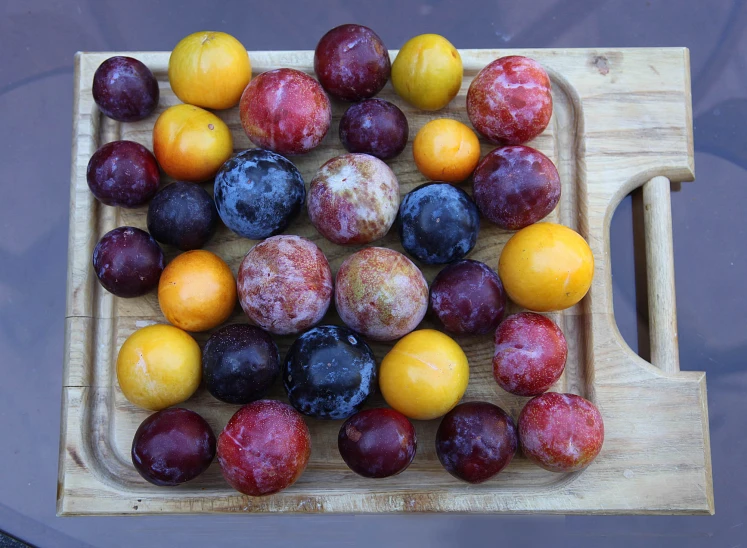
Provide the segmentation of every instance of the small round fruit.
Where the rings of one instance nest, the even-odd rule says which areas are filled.
[[[448,265],[438,273],[431,285],[430,296],[430,309],[448,331],[458,335],[483,335],[494,332],[503,317],[506,305],[506,296],[500,279],[496,273],[483,263],[471,260],[461,260]]]
[[[495,149],[485,156],[476,169],[473,180],[473,193],[475,201],[484,217],[506,230],[518,230],[536,222],[548,215],[559,203],[561,192],[561,184],[558,172],[552,161],[538,150],[525,146],[509,146]]]
[[[367,154],[345,154],[331,159],[322,165],[310,185],[307,207],[310,221],[326,239],[341,245],[370,243],[385,236],[394,222],[399,204],[399,183],[393,171],[381,160]]]
[[[456,120],[443,118],[433,120],[424,125],[418,132],[413,143],[413,156],[418,170],[429,179],[445,181],[451,183],[460,183],[464,181],[472,174],[480,159],[480,144],[477,136],[468,126]]]
[[[301,154],[309,151],[319,145],[329,129],[331,117],[331,107],[329,99],[320,84],[313,77],[294,69],[282,68],[263,73],[252,80],[243,92],[240,103],[240,117],[243,128],[250,140],[259,147],[269,149],[280,154]]]
[[[213,113],[189,104],[179,104],[166,109],[157,119],[153,129],[153,148],[155,156],[164,172],[175,179],[196,182],[201,182],[212,178],[224,162],[229,159],[233,151],[233,141],[230,130],[226,124]]]
[[[521,411],[518,422],[518,432],[523,452],[528,459],[546,470],[557,472],[570,472],[582,470],[591,464],[601,450],[604,439],[604,427],[602,417],[596,406],[587,400],[577,395],[548,392],[530,400]]]
[[[205,344],[202,359],[203,377],[206,388],[216,399],[232,404],[245,404],[258,399],[264,396],[280,374],[280,360],[277,346],[270,336],[260,328],[243,324],[232,324],[224,327],[213,333]]]
[[[535,396],[545,392],[559,379],[563,372],[567,356],[567,342],[560,328],[550,318],[531,312],[524,312],[507,317],[495,331],[495,348],[493,360],[493,373],[496,381],[505,391],[522,396]]]
[[[529,310],[544,312],[566,309],[576,304],[583,298],[590,288],[594,271],[594,258],[588,244],[578,233],[567,227],[552,223],[536,223],[519,231],[511,237],[504,247],[499,260],[499,274],[509,297],[514,303]]]
[[[516,429],[510,416],[498,406],[485,402],[466,402],[455,407],[441,421],[436,436],[436,453],[442,465],[452,476],[472,484],[481,483],[495,476],[510,463],[516,452],[518,445]]]
[[[93,267],[99,281],[106,290],[119,297],[128,298],[141,296],[156,288],[164,267],[164,255],[159,245],[148,233],[137,228],[124,226],[116,228],[104,235],[94,248],[93,257]]]
[[[301,415],[288,404],[270,400],[260,400],[244,406],[235,413],[219,437],[217,447],[218,461],[225,479],[236,490],[249,496],[261,496],[276,493],[290,486],[301,476],[307,465],[311,450],[310,433]]]
[[[186,182],[176,182],[165,187],[154,196],[149,205],[147,216],[147,225],[149,233],[159,242],[172,245],[182,251],[187,251],[201,248],[206,244],[216,231],[218,220],[218,215],[215,204],[211,196],[198,184]]]
[[[92,193],[98,200],[106,205],[133,208],[142,206],[156,194],[160,183],[160,175],[156,159],[144,146],[131,141],[114,141],[100,147],[90,158],[87,168],[87,183]]]
[[[391,66],[388,51],[379,36],[371,29],[361,25],[345,24],[328,31],[321,39],[316,47],[314,57],[314,68],[316,75],[324,89],[332,96],[342,101],[358,101],[375,96],[384,87],[390,76]]]
[[[308,330],[294,341],[286,356],[282,374],[283,382],[290,404],[305,415],[321,419],[344,419],[359,411],[374,388],[376,381],[376,364],[373,352],[360,336],[345,327],[330,325],[323,325]]]
[[[466,192],[448,183],[425,183],[407,194],[400,205],[397,225],[403,247],[411,255],[426,264],[445,264],[465,257],[474,247],[478,237],[480,221],[478,208]]]
[[[361,476],[369,478],[381,478],[393,476],[402,472],[410,465],[416,453],[417,442],[415,430],[411,422],[399,412],[389,408],[377,408],[362,411],[347,419],[340,429],[338,437],[338,448],[341,456],[350,469]]]
[[[116,364],[119,385],[126,399],[139,407],[156,411],[181,403],[190,398],[198,388],[201,379],[200,348],[196,341],[187,333],[171,325],[157,324],[139,329],[126,339],[119,351]]]
[[[196,478],[209,467],[216,453],[216,438],[208,423],[198,413],[182,408],[172,408],[163,410],[151,415],[143,421],[137,430],[132,443],[131,456],[133,464],[140,475],[150,483],[161,486],[172,486],[181,484]]]
[[[168,75],[170,86],[174,93],[182,102],[210,109],[225,109],[233,107],[239,102],[242,92],[251,79],[251,63],[246,49],[236,38],[223,32],[201,31],[186,36],[175,46],[169,58]]]
[[[294,164],[281,155],[268,150],[258,149],[249,149],[236,155],[223,165],[216,176],[214,186],[215,201],[220,217],[229,229],[241,236],[251,239],[263,239],[283,232],[302,209],[307,194],[302,176]]]
[[[115,120],[122,122],[133,122],[141,120],[149,116],[157,107],[159,99],[159,91],[158,82],[148,67],[140,61],[131,57],[115,56],[104,61],[97,69],[94,75],[92,87],[92,94],[95,102],[103,114]]]
[[[456,406],[466,390],[469,378],[469,366],[467,358],[460,346],[452,339],[441,332],[429,329],[423,329],[411,333],[398,341],[382,361],[379,373],[379,384],[383,397],[390,406],[410,418],[418,420],[430,420],[442,416]]]
[[[422,273],[407,257],[396,251],[387,248],[371,247],[357,252],[343,262],[337,273],[335,287],[335,304],[340,317],[347,326],[369,338],[378,341],[385,341],[397,339],[412,331],[422,320],[427,310],[428,298],[428,289],[426,281]]]
[[[396,105],[381,99],[369,99],[353,105],[347,109],[340,120],[339,131],[339,137],[346,150],[353,153],[366,153],[383,160],[391,159],[399,155],[406,147],[409,135],[409,127],[406,116]]]
[[[457,49],[444,37],[434,34],[423,34],[408,40],[400,50],[392,66],[391,76],[393,87],[399,96],[418,108],[431,111],[443,108],[456,96],[462,86],[463,69],[461,57]]]
[[[204,250],[195,250],[183,253],[170,262],[164,270],[158,286],[158,296],[159,304],[164,315],[169,322],[182,329],[194,332],[205,331],[216,327],[228,319],[234,309],[236,301],[236,283],[229,267],[219,256]]]
[[[320,249],[310,240],[297,236],[282,235],[269,238],[251,248],[242,261],[238,274],[238,290],[241,306],[251,322],[276,335],[296,334],[320,322],[330,305],[333,288],[332,276],[328,261]]]
[[[522,56],[507,56],[495,60],[480,71],[470,85],[467,96],[467,109],[470,120],[475,129],[493,143],[515,145],[530,141],[543,132],[551,118],[553,105],[550,80],[546,72],[540,64],[533,60]]]

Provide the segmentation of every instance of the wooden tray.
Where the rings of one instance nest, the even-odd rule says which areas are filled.
[[[287,491],[260,499],[234,492],[223,480],[216,462],[201,478],[176,488],[158,488],[143,481],[131,465],[129,453],[134,430],[149,413],[126,402],[117,385],[114,365],[119,346],[137,327],[164,321],[154,293],[138,299],[116,299],[97,284],[91,265],[92,248],[104,233],[120,224],[145,228],[145,209],[126,210],[99,205],[87,188],[85,173],[90,156],[101,145],[114,139],[130,139],[152,148],[151,129],[158,113],[177,102],[167,82],[168,51],[126,53],[147,63],[160,82],[161,98],[157,113],[142,122],[122,125],[101,115],[91,97],[92,74],[101,62],[115,53],[80,53],[75,59],[75,92],[64,376],[58,495],[59,515],[233,512],[481,512],[622,513],[713,513],[713,501],[704,373],[678,371],[668,180],[685,181],[694,179],[689,57],[687,49],[569,50],[463,50],[464,80],[460,94],[447,108],[434,114],[418,111],[398,99],[389,83],[380,96],[397,104],[408,115],[411,139],[425,122],[436,117],[452,117],[468,123],[464,98],[472,77],[491,60],[510,53],[530,56],[546,66],[553,82],[554,114],[548,129],[532,143],[555,161],[562,179],[562,201],[548,219],[576,228],[590,243],[597,267],[590,294],[577,306],[553,315],[570,341],[566,372],[554,389],[580,394],[597,403],[605,420],[606,438],[600,457],[584,472],[568,474],[547,473],[518,454],[509,467],[494,479],[476,487],[459,482],[442,469],[435,456],[434,435],[439,421],[416,422],[419,444],[416,459],[405,473],[385,480],[366,480],[348,470],[339,456],[335,439],[341,422],[308,420],[313,442],[311,460],[303,477]],[[628,192],[644,184],[654,367],[634,354],[621,338],[613,316],[608,224],[617,205]],[[494,401],[516,418],[527,399],[506,394],[492,379],[490,336],[459,338],[469,357],[472,375],[465,399]],[[333,104],[333,125],[319,149],[293,159],[308,183],[322,162],[343,152],[337,134],[338,121],[346,105]],[[312,52],[250,52],[255,74],[279,67],[292,67],[312,73]],[[202,389],[184,405],[201,413],[218,434],[237,407],[218,402]],[[237,237],[222,226],[207,248],[221,255],[234,270],[254,242]],[[501,248],[511,234],[484,223],[472,257],[496,268]],[[332,245],[317,234],[304,214],[286,231],[311,238],[325,251],[334,272],[353,249]],[[416,170],[410,146],[391,164],[405,193],[425,180]],[[250,147],[235,108],[217,113],[231,126],[237,151]],[[391,233],[382,244],[401,250],[397,237]],[[373,345],[379,360],[391,345]],[[285,399],[280,382],[269,396]],[[231,321],[246,322],[238,305]],[[283,354],[291,341],[286,337],[278,341]],[[423,268],[429,282],[439,269]],[[165,248],[168,260],[177,255],[174,249]],[[382,405],[378,394],[368,405]],[[209,334],[195,335],[202,345]],[[493,147],[483,142],[483,155]],[[339,321],[332,312],[327,321]]]

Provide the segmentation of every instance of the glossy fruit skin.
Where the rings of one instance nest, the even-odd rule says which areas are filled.
[[[160,411],[150,416],[143,421],[137,430],[132,443],[131,456],[133,464],[140,475],[150,483],[161,486],[172,486],[181,484],[196,478],[209,467],[216,453],[216,438],[208,423],[198,413],[182,408],[172,408]]]
[[[331,302],[333,287],[332,274],[327,259],[319,248],[310,240],[297,236],[280,235],[269,238],[251,248],[242,261],[238,274],[238,290],[241,306],[251,322],[276,335],[297,334],[320,322],[327,311]]]
[[[141,296],[156,288],[164,267],[164,255],[159,245],[148,233],[137,228],[124,226],[116,228],[104,235],[95,246],[92,259],[94,270],[101,285],[108,291],[119,297],[128,298]]]
[[[438,110],[446,106],[457,94],[461,88],[463,73],[461,57],[457,49],[444,37],[433,34],[423,34],[408,40],[400,50],[392,65],[391,78],[394,89],[399,96],[418,108],[429,111]]]
[[[246,49],[236,38],[223,32],[201,31],[186,36],[175,46],[169,58],[168,75],[171,88],[176,96],[184,103],[211,109],[225,109],[233,107],[239,102],[242,92],[251,79],[251,63]]]
[[[316,47],[314,57],[314,70],[322,86],[332,97],[344,101],[360,101],[374,96],[385,86],[390,76],[391,66],[388,51],[379,36],[371,29],[362,25],[346,24],[332,29],[323,36]]]
[[[495,476],[509,464],[514,456],[518,447],[518,440],[515,426],[510,416],[499,407],[487,402],[466,402],[455,407],[441,421],[436,436],[436,450],[439,460],[445,469],[454,477],[472,484],[481,483]]]
[[[566,309],[578,303],[588,291],[591,285],[594,271],[594,258],[588,244],[578,233],[567,227],[552,223],[536,223],[519,231],[506,243],[500,257],[498,272],[509,298],[518,305],[531,311],[544,312]]]
[[[229,159],[233,152],[233,141],[229,127],[215,114],[195,106],[186,104],[179,104],[166,109],[157,119],[153,129],[153,148],[155,156],[162,169],[172,178],[185,181],[200,182],[211,179],[222,165]]]
[[[149,116],[157,107],[160,93],[157,80],[147,66],[137,59],[123,56],[114,56],[104,61],[97,69],[94,75],[92,87],[92,93],[94,100],[102,113],[110,118],[122,122],[133,122],[141,120]]]
[[[397,219],[397,227],[403,247],[411,255],[426,264],[443,264],[464,258],[474,247],[478,237],[480,221],[478,208],[466,192],[450,184],[436,182],[422,184],[407,194],[401,202]]]
[[[406,147],[409,135],[409,126],[406,116],[396,105],[384,100],[375,98],[365,100],[353,105],[347,109],[340,120],[339,129],[339,138],[346,150],[352,153],[362,153],[369,154],[383,160],[389,160],[399,155]]]
[[[493,360],[493,373],[496,381],[505,391],[522,396],[535,396],[545,392],[559,379],[563,372],[567,356],[567,342],[560,328],[550,318],[531,312],[524,312],[507,317],[497,328],[494,339],[495,349]]]
[[[475,171],[473,181],[473,196],[483,216],[505,230],[518,230],[539,221],[555,209],[561,197],[561,184],[558,172],[552,161],[538,150],[524,146],[509,146],[495,149],[485,156]]]
[[[243,128],[250,140],[256,145],[284,155],[301,154],[309,151],[319,145],[329,129],[331,117],[331,107],[329,99],[320,84],[313,77],[294,69],[282,68],[263,73],[252,80],[243,92],[240,103],[240,115]]]
[[[142,206],[155,195],[160,183],[160,172],[155,158],[144,146],[131,141],[113,141],[102,146],[93,154],[88,163],[86,176],[89,188],[94,196],[101,202],[107,205],[129,208],[136,208]]]
[[[194,332],[205,331],[216,327],[227,320],[234,309],[237,295],[234,277],[228,265],[217,255],[205,250],[193,250],[181,254],[171,261],[164,270],[159,283],[158,292],[159,304],[164,315],[169,322],[182,329]]]
[[[448,332],[460,335],[483,335],[494,332],[503,318],[506,306],[506,295],[500,279],[496,273],[483,263],[466,259],[449,264],[438,273],[431,285],[430,294],[430,309]]]
[[[228,228],[242,237],[253,239],[261,239],[276,235],[286,230],[291,221],[298,216],[307,197],[303,178],[294,164],[284,157],[269,150],[257,149],[250,149],[239,153],[225,163],[216,175],[214,187],[214,196],[219,215]]]
[[[189,334],[173,326],[164,324],[156,324],[139,329],[126,339],[119,351],[116,364],[118,383],[125,397],[134,404],[140,407],[156,411],[184,402],[192,396],[199,386],[201,378],[201,354],[199,345]]]
[[[456,120],[445,118],[431,120],[419,130],[413,142],[413,157],[419,171],[429,179],[444,181],[451,183],[460,183],[464,181],[472,174],[480,159],[480,144],[477,135],[466,125]]]
[[[347,419],[340,428],[338,439],[338,448],[341,456],[350,469],[361,476],[369,478],[382,478],[397,475],[406,469],[415,457],[417,445],[416,432],[411,422],[402,414],[392,409],[384,408],[375,408],[361,411]]]
[[[471,83],[467,96],[467,113],[474,128],[491,142],[501,145],[518,145],[532,140],[544,131],[551,118],[553,105],[550,80],[544,68],[534,60],[520,56],[507,56],[495,60],[481,70]]]
[[[285,359],[282,374],[283,382],[290,404],[304,415],[320,419],[344,419],[359,411],[376,386],[376,364],[373,352],[358,334],[345,327],[332,325],[322,325],[310,329],[297,338],[289,349]]]
[[[416,328],[426,314],[428,301],[428,289],[426,281],[422,273],[407,257],[396,251],[387,248],[371,247],[357,252],[346,259],[339,268],[335,283],[335,304],[339,316],[348,327],[370,339],[378,341],[394,340],[403,336]]]
[[[394,173],[383,161],[368,154],[345,154],[331,159],[321,166],[310,185],[307,208],[311,222],[324,237],[334,243],[342,245],[365,244],[382,238],[387,234],[395,220],[399,204],[399,183]]]
[[[203,377],[206,388],[215,398],[230,404],[244,404],[263,398],[280,374],[280,359],[277,345],[267,333],[258,327],[242,324],[231,324],[223,327],[212,334],[206,343],[203,351],[202,362]]]
[[[159,242],[173,246],[182,251],[187,251],[201,248],[208,242],[215,232],[218,224],[219,218],[213,199],[202,187],[195,183],[183,182],[176,182],[161,189],[153,198],[148,206],[147,223],[148,231]]]
[[[408,334],[395,344],[389,353],[384,357],[379,370],[379,386],[383,396],[389,405],[409,418],[419,420],[430,420],[440,417],[456,406],[466,390],[469,379],[469,366],[467,358],[460,346],[452,339],[441,332],[429,329],[422,329]]]
[[[307,465],[311,450],[310,434],[301,414],[287,404],[271,400],[260,400],[244,406],[235,413],[218,438],[217,451],[218,459],[224,478],[237,491],[252,496],[261,496],[276,493],[290,486],[301,476]]]
[[[602,417],[595,405],[582,397],[572,394],[563,394],[548,392],[530,400],[521,411],[518,422],[519,437],[524,455],[531,461],[545,469],[554,472],[570,472],[584,469],[595,459],[601,450],[604,439],[604,426]]]

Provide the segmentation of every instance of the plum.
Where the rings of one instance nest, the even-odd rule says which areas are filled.
[[[238,292],[241,305],[251,322],[276,335],[296,334],[320,322],[331,302],[333,283],[331,271],[327,259],[319,248],[310,240],[297,236],[282,235],[269,238],[251,248],[242,261],[238,273]]]
[[[395,220],[399,203],[399,183],[391,169],[382,160],[366,154],[346,154],[331,159],[322,165],[310,185],[307,207],[310,220],[323,236],[334,243],[344,245],[369,243],[385,236]]]
[[[561,184],[558,172],[552,161],[538,150],[525,146],[508,146],[493,150],[483,158],[474,172],[473,181],[473,195],[480,212],[490,221],[507,230],[518,230],[536,222],[548,215],[559,203],[561,192]]]
[[[108,143],[102,146],[93,154],[88,163],[86,176],[89,189],[98,200],[106,205],[130,208],[137,208],[148,202],[157,192],[160,182],[160,174],[158,164],[152,153],[141,145],[132,141],[121,140]]]
[[[290,404],[305,415],[322,419],[344,419],[360,410],[376,384],[376,364],[373,352],[360,336],[344,326],[324,325],[309,329],[294,341],[287,353],[282,374],[284,385]]]
[[[95,246],[92,259],[94,271],[101,285],[108,291],[119,297],[128,298],[141,296],[156,288],[164,268],[164,254],[155,239],[146,232],[137,228],[125,226],[116,228],[104,235]]]
[[[341,456],[350,469],[361,476],[369,478],[381,478],[393,476],[405,470],[415,457],[417,444],[415,429],[410,421],[400,412],[387,408],[377,408],[362,411],[348,418],[340,428],[338,438],[338,448]]]
[[[553,106],[550,80],[546,72],[538,62],[522,56],[508,56],[494,60],[479,72],[470,85],[467,96],[467,110],[470,121],[477,131],[494,144],[521,144],[532,140],[544,131],[550,121]]]
[[[521,411],[518,422],[519,437],[524,454],[531,461],[545,469],[554,472],[570,472],[584,469],[595,459],[601,450],[604,439],[604,427],[601,414],[593,403],[577,395],[547,392],[530,400]]]
[[[409,135],[409,127],[406,116],[396,105],[381,99],[367,99],[348,108],[341,118],[339,126],[339,136],[343,145],[349,152],[370,154],[382,160],[392,159],[400,154],[406,147]]]
[[[149,233],[159,242],[172,245],[182,251],[198,249],[204,246],[216,231],[219,217],[212,197],[199,184],[188,182],[176,182],[163,188],[154,196],[149,205],[147,216],[147,225]]]
[[[331,118],[331,107],[329,99],[320,84],[313,77],[294,69],[282,68],[263,73],[250,81],[242,95],[239,108],[242,126],[250,140],[259,147],[269,149],[280,154],[299,154],[307,152],[319,145],[329,129]]]
[[[153,414],[144,420],[136,431],[131,448],[132,463],[140,475],[149,482],[161,486],[174,486],[194,479],[208,468],[216,454],[216,438],[208,423],[198,414],[193,411],[181,408],[168,408]]]
[[[338,270],[335,287],[335,304],[340,317],[347,326],[373,340],[384,341],[397,339],[414,330],[423,318],[427,310],[428,300],[428,286],[422,273],[407,257],[396,251],[387,248],[371,247],[357,252],[344,261]]]
[[[551,320],[545,316],[531,312],[522,312],[508,317],[498,327],[495,333],[495,348],[493,360],[493,373],[496,381],[505,391],[522,396],[536,396],[548,390],[562,376],[567,356],[567,342],[560,328]]]
[[[276,493],[290,486],[301,476],[307,465],[311,450],[310,434],[301,414],[287,404],[271,400],[260,400],[241,407],[231,418],[218,439],[217,447],[218,461],[225,479],[236,490],[249,496],[261,496]]]
[[[368,27],[354,24],[345,24],[328,31],[321,39],[316,47],[314,55],[314,70],[322,86],[331,96],[344,101],[358,101],[375,96],[384,87],[390,76],[391,65],[388,51],[379,36]]]
[[[448,265],[438,273],[431,285],[430,296],[430,309],[449,332],[460,335],[483,335],[494,331],[503,317],[506,305],[506,295],[500,279],[496,273],[483,263],[466,259]]]
[[[124,56],[114,56],[104,61],[95,71],[92,86],[92,94],[95,102],[103,114],[115,120],[122,122],[132,122],[142,120],[151,114],[158,105],[159,97],[159,91],[158,82],[148,67],[139,60]]]

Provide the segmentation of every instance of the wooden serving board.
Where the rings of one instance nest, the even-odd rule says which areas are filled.
[[[554,114],[548,129],[531,144],[549,156],[559,168],[563,198],[548,219],[575,228],[589,241],[597,269],[589,295],[577,306],[553,315],[570,342],[566,371],[554,389],[580,394],[597,404],[605,420],[606,439],[601,454],[586,471],[561,475],[544,471],[518,454],[508,468],[490,481],[474,486],[457,481],[442,469],[435,455],[434,436],[439,421],[417,422],[418,452],[408,471],[386,480],[366,480],[349,471],[338,454],[336,440],[340,421],[307,420],[312,434],[312,455],[306,472],[292,488],[273,496],[254,498],[235,493],[223,480],[216,461],[199,479],[175,488],[158,488],[143,481],[133,468],[129,453],[134,430],[150,414],[125,400],[117,384],[114,365],[120,344],[138,327],[164,321],[154,293],[135,299],[117,299],[99,287],[91,265],[92,248],[104,233],[121,224],[145,228],[145,209],[127,210],[101,205],[88,191],[85,174],[89,158],[99,146],[114,139],[130,139],[152,148],[151,130],[158,113],[178,102],[167,83],[168,52],[127,52],[150,66],[160,83],[161,98],[157,113],[138,123],[122,124],[101,116],[91,96],[93,71],[113,53],[80,53],[76,57],[64,378],[57,512],[62,515],[233,512],[343,512],[354,513],[413,512],[713,513],[713,506],[705,373],[678,371],[668,180],[687,181],[694,179],[689,57],[687,49],[463,50],[464,80],[460,93],[447,108],[435,113],[420,112],[398,99],[389,83],[379,96],[397,104],[406,113],[410,126],[410,143],[401,156],[390,163],[405,193],[425,181],[412,162],[411,140],[423,124],[436,117],[452,117],[467,123],[465,96],[472,77],[491,60],[511,53],[535,58],[547,68],[553,82]],[[638,357],[621,339],[613,314],[609,243],[610,218],[622,197],[644,183],[654,366]],[[492,380],[492,339],[488,336],[458,338],[470,359],[471,379],[464,400],[486,400],[498,404],[516,418],[527,399],[507,394]],[[322,162],[344,152],[337,135],[338,121],[346,105],[334,103],[332,128],[320,147],[309,154],[292,158],[308,183]],[[312,52],[250,52],[254,74],[280,67],[293,67],[312,74]],[[202,414],[218,434],[237,407],[216,401],[202,388],[184,405]],[[253,244],[222,227],[206,248],[222,256],[236,273],[239,262]],[[472,257],[496,268],[500,250],[511,234],[484,222]],[[333,245],[316,234],[305,213],[286,231],[313,239],[328,256],[334,274],[344,258],[357,249]],[[231,126],[237,151],[250,147],[235,108],[217,113]],[[395,233],[379,244],[402,250]],[[375,344],[374,351],[380,360],[391,344]],[[430,283],[439,268],[427,267],[423,270]],[[285,399],[279,382],[269,397]],[[237,305],[232,322],[247,321]],[[281,354],[288,348],[290,338],[279,338]],[[368,406],[383,405],[382,397],[374,395]],[[209,333],[194,335],[202,345]],[[177,253],[166,246],[167,260]],[[326,321],[339,322],[332,311]],[[483,142],[483,155],[493,147]]]

